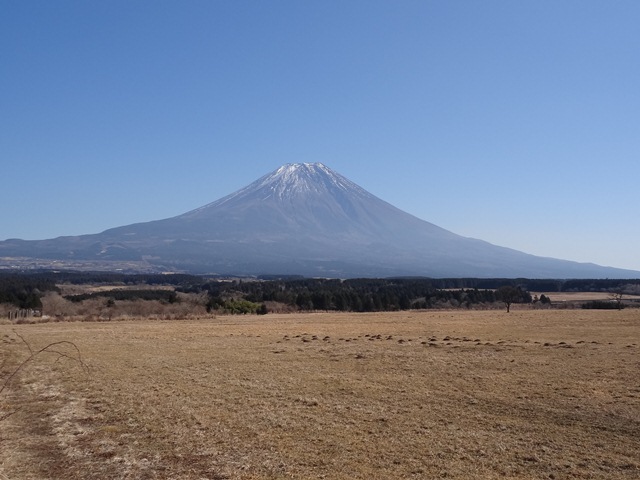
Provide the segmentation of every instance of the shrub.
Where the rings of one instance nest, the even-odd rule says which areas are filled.
[[[625,306],[616,302],[609,301],[596,300],[583,303],[582,306],[583,309],[604,309],[608,310],[617,309],[621,309]]]

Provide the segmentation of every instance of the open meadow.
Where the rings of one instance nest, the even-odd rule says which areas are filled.
[[[0,325],[0,386],[8,380],[0,397],[0,479],[380,479],[409,478],[640,479],[640,309],[613,310],[420,311],[359,314],[316,313],[255,316],[225,316],[179,321],[60,322],[29,325]],[[54,345],[28,362],[14,377],[8,378],[29,354],[55,342],[73,342],[80,354],[69,343]]]

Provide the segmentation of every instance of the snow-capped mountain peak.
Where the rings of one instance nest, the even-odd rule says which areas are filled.
[[[164,270],[230,274],[297,274],[334,277],[419,275],[439,277],[637,278],[638,272],[628,271],[539,257],[460,236],[404,212],[370,193],[321,163],[297,163],[284,165],[240,190],[219,200],[176,217],[119,227],[97,234],[37,241],[0,241],[0,257],[46,258],[67,261],[72,265],[112,262],[114,266],[137,264]]]
[[[343,196],[347,195],[362,198],[373,198],[371,194],[343,176],[337,173],[322,163],[290,163],[282,166],[270,173],[265,175],[246,187],[216,201],[188,213],[187,215],[195,214],[215,207],[247,200],[249,198],[262,201],[272,200],[298,202],[303,198],[307,199],[311,196],[323,196],[327,194]]]
[[[267,187],[276,197],[280,198],[313,192],[322,193],[336,189],[362,194],[367,193],[358,186],[321,163],[296,163],[294,164],[286,164],[254,183],[254,188]]]

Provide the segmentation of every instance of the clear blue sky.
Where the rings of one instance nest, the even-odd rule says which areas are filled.
[[[322,162],[398,208],[455,232],[534,254],[640,270],[640,1],[571,0],[267,1],[62,1],[0,0],[0,238],[39,239],[96,232],[112,227],[177,215],[227,195],[287,162]]]

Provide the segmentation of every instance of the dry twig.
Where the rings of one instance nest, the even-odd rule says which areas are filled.
[[[14,333],[25,345],[29,352],[29,356],[24,360],[9,374],[0,387],[0,394],[2,394],[16,375],[28,364],[38,356],[45,353],[52,353],[57,355],[56,362],[61,358],[66,358],[77,362],[84,371],[88,372],[89,368],[83,360],[79,349],[76,344],[70,341],[59,341],[50,343],[38,350],[33,350],[31,346],[24,337],[14,331]],[[70,355],[55,348],[60,346],[68,346],[75,350],[75,354]],[[0,417],[0,421],[4,420],[18,411],[17,409]],[[6,359],[3,363],[3,367],[6,361]]]

